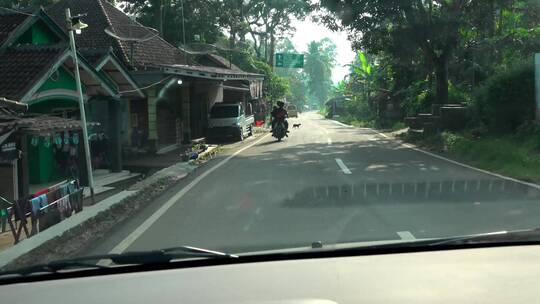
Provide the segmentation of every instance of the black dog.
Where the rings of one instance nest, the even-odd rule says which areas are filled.
[[[299,123],[297,124],[293,124],[293,128],[300,128],[301,124]]]

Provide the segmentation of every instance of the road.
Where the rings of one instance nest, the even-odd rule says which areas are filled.
[[[520,183],[507,180],[469,168],[411,149],[370,129],[353,128],[325,119],[314,113],[307,113],[289,122],[301,124],[300,128],[291,130],[290,137],[279,143],[267,135],[235,145],[223,155],[205,165],[193,175],[114,231],[88,254],[142,250],[188,245],[232,252],[244,252],[306,246],[316,241],[330,243],[432,238],[515,229],[521,229],[540,226],[539,190]]]

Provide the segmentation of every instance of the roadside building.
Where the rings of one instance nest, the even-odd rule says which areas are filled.
[[[35,178],[34,166],[48,172],[53,172],[63,178],[79,179],[87,174],[84,159],[84,150],[80,141],[82,137],[80,121],[44,114],[32,114],[27,112],[28,105],[4,98],[0,98],[0,185],[0,196],[9,200],[15,200],[22,197],[28,197],[31,178]],[[35,146],[50,148],[54,151],[54,157],[52,162],[44,163],[36,163]]]
[[[28,13],[0,12],[0,97],[11,100],[16,100],[28,107],[28,113],[37,113],[76,121],[80,119],[74,72],[74,63],[67,36],[63,30],[47,15],[42,8]],[[119,142],[119,128],[110,127],[119,121],[120,111],[119,104],[122,98],[133,96],[143,96],[118,59],[114,58],[111,50],[106,50],[103,59],[92,62],[84,57],[82,48],[77,54],[83,90],[83,96],[92,116],[87,120],[102,123],[93,125],[94,139],[91,143],[94,151],[99,147],[97,134],[103,134],[111,140],[108,145],[102,148],[108,159],[98,164],[94,158],[96,168],[101,165],[105,168],[117,171],[121,169],[121,152]],[[51,133],[40,133],[24,139],[28,142],[20,143],[27,146],[28,176],[30,184],[45,184],[65,177],[66,173],[61,166],[67,162],[55,149],[51,142],[62,140],[69,141],[70,134],[58,131]],[[106,108],[110,111],[91,111],[95,108]],[[121,94],[121,90],[129,90],[129,93]],[[86,179],[81,175],[83,183]]]
[[[131,75],[142,89],[144,97],[131,99],[121,104],[122,120],[122,143],[126,152],[140,151],[142,147],[145,152],[164,150],[206,135],[208,109],[216,102],[247,102],[262,95],[262,90],[256,88],[262,87],[263,75],[245,72],[233,65],[222,57],[212,54],[200,56],[191,55],[167,42],[154,31],[138,23],[107,1],[103,0],[61,0],[46,10],[59,25],[63,23],[65,9],[69,7],[73,14],[88,14],[83,21],[90,26],[82,34],[76,37],[77,45],[83,48],[110,48],[118,59],[128,68]]]

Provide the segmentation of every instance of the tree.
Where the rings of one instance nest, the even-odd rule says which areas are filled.
[[[324,20],[333,27],[337,25],[332,19],[335,15],[340,16],[341,26],[354,32],[357,46],[361,46],[373,53],[387,50],[390,45],[397,44],[412,50],[406,50],[413,53],[418,49],[430,71],[434,70],[436,81],[436,95],[439,103],[446,103],[448,99],[448,64],[453,52],[458,44],[460,27],[466,22],[464,12],[471,6],[474,1],[466,0],[428,0],[424,1],[414,0],[347,0],[343,1],[331,0],[323,0],[322,5],[334,14],[330,16],[325,16]]]
[[[308,50],[305,56],[305,61],[304,70],[307,76],[308,89],[312,99],[316,101],[319,106],[321,106],[327,101],[332,84],[332,68],[335,66],[336,46],[329,38],[325,38],[319,41],[312,41],[308,46]]]
[[[186,43],[196,42],[213,43],[220,37],[224,35],[218,23],[219,14],[211,0],[126,0],[119,3],[124,12],[136,17],[137,21],[145,25],[158,29],[164,39],[174,45],[179,45],[183,43],[185,32],[185,37]],[[184,14],[181,13],[183,8]]]
[[[258,56],[266,58],[270,66],[274,66],[274,57],[276,46],[278,40],[294,30],[292,26],[293,18],[301,19],[305,18],[312,9],[310,2],[301,0],[259,0],[250,2],[251,9],[249,14],[245,14],[244,19],[247,25],[247,29],[253,39]],[[265,54],[260,53],[264,46]]]

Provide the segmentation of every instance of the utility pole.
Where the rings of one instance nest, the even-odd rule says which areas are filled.
[[[88,26],[80,22],[80,16],[76,16],[72,18],[71,13],[68,7],[65,12],[70,42],[70,46],[75,68],[75,74],[76,86],[78,95],[83,137],[83,142],[85,153],[86,168],[88,180],[88,184],[90,191],[92,203],[95,203],[94,198],[94,187],[93,172],[92,168],[88,133],[85,113],[85,109],[80,76],[75,40],[74,35],[74,31],[78,32],[83,28]],[[77,28],[74,28],[73,20],[77,20]]]
[[[183,42],[184,54],[185,64],[188,65],[188,61],[186,48],[186,44],[185,27],[184,8],[184,2],[185,1],[181,0],[181,9],[182,27],[182,36]]]
[[[163,24],[164,6],[164,0],[160,0],[159,15],[159,29],[161,37],[164,37],[163,32]]]

